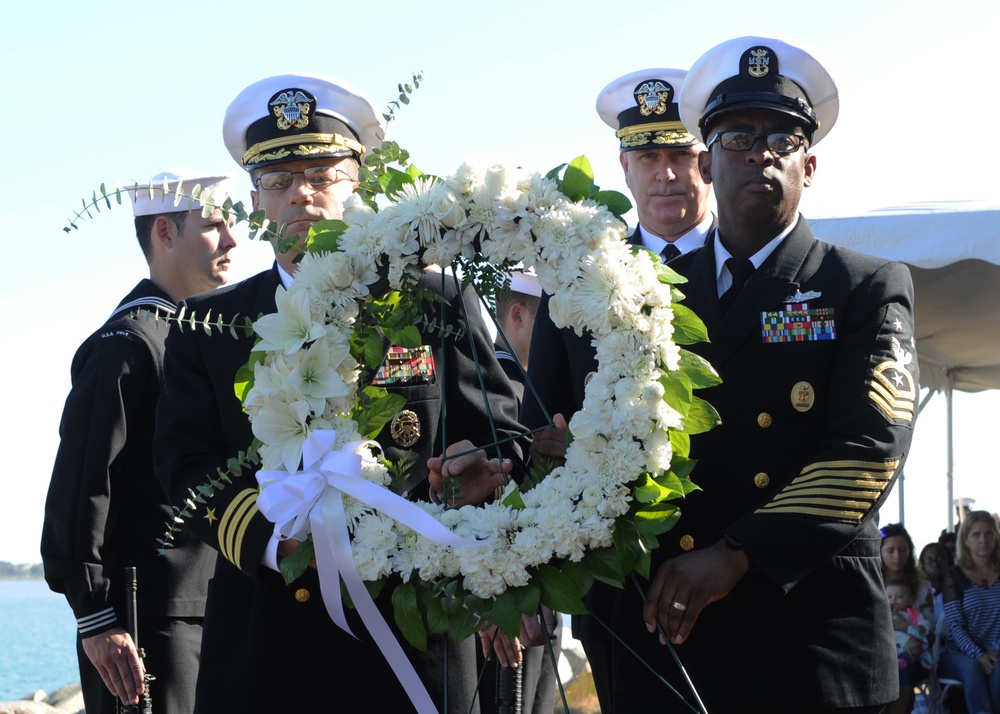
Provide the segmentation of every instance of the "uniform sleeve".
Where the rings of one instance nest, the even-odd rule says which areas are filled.
[[[822,437],[815,455],[794,474],[782,475],[786,486],[772,495],[769,501],[731,525],[726,534],[744,548],[754,565],[788,591],[803,577],[845,549],[866,532],[873,533],[872,521],[901,469],[910,444],[918,386],[918,372],[913,336],[913,290],[908,270],[900,263],[885,263],[855,288],[838,323],[838,349],[828,386],[832,396]],[[863,552],[850,555],[877,555],[877,539]]]
[[[249,352],[224,334],[205,335],[196,331],[177,329],[173,326],[167,339],[164,366],[164,386],[157,408],[157,426],[154,444],[154,460],[157,476],[175,507],[182,507],[190,499],[190,513],[179,526],[216,550],[234,565],[248,575],[256,575],[274,527],[259,511],[257,505],[258,486],[255,479],[256,468],[246,469],[202,502],[191,499],[211,478],[218,479],[218,469],[225,469],[227,461],[250,446],[253,435],[233,388],[235,372],[246,360]]]
[[[146,400],[155,398],[154,384],[158,385],[155,364],[145,341],[135,333],[122,329],[115,329],[91,338],[75,356],[72,371],[72,387],[65,404],[60,425],[60,442],[46,499],[41,548],[46,581],[54,591],[64,593],[77,619],[80,632],[85,636],[96,635],[119,625],[111,603],[112,575],[105,571],[106,548],[113,548],[116,544],[104,542],[115,526],[115,510],[112,506],[112,468],[124,449],[130,417]]]

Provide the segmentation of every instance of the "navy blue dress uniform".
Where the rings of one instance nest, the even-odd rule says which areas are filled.
[[[872,712],[899,695],[892,625],[882,586],[877,513],[905,459],[911,439],[918,376],[913,337],[913,289],[907,268],[818,241],[802,216],[751,275],[726,312],[720,307],[719,284],[722,222],[705,247],[675,260],[670,265],[687,278],[685,304],[704,320],[711,341],[690,348],[711,362],[724,382],[700,394],[718,410],[723,425],[692,439],[691,456],[699,461],[691,478],[703,488],[684,499],[680,523],[661,537],[653,556],[653,573],[666,560],[720,542],[745,551],[751,568],[727,595],[703,608],[686,641],[675,648],[709,711],[819,710],[861,708]],[[761,109],[791,114],[817,142],[831,128],[837,113],[836,87],[813,56],[776,40],[742,37],[713,49],[692,67],[680,99],[686,125],[710,128],[713,112]],[[630,647],[691,699],[668,652],[642,623],[642,600],[630,590],[619,594],[614,625]],[[687,710],[650,673],[635,666],[615,666],[615,711],[630,712],[652,701],[676,703],[669,711]],[[616,645],[615,664],[636,661]]]
[[[163,522],[172,515],[165,493],[154,476],[152,452],[155,407],[163,382],[163,353],[169,323],[154,317],[175,312],[173,299],[146,278],[124,297],[109,319],[80,346],[71,365],[72,389],[66,401],[60,425],[60,441],[46,501],[41,550],[46,580],[52,589],[65,595],[77,619],[81,682],[88,712],[115,712],[116,702],[80,645],[82,639],[126,626],[125,567],[137,567],[140,644],[146,652],[145,668],[157,678],[151,690],[157,712],[190,712],[193,703],[206,594],[215,559],[214,552],[192,536],[181,534],[172,550],[160,557],[157,540],[164,534]],[[136,217],[187,210],[187,202],[175,207],[172,200],[146,186],[132,194]],[[226,188],[229,177],[193,179],[207,190]]]
[[[413,706],[353,609],[347,619],[358,640],[336,627],[327,615],[315,571],[311,570],[289,586],[263,561],[274,527],[256,508],[258,489],[254,474],[246,471],[185,520],[184,526],[220,553],[208,599],[196,712],[314,711],[326,705],[344,711],[407,711]],[[422,280],[448,298],[444,321],[456,329],[443,344],[439,332],[424,333],[424,344],[430,346],[434,371],[409,382],[385,382],[386,388],[407,398],[406,405],[378,439],[390,461],[407,454],[415,461],[409,497],[427,498],[426,459],[443,451],[442,434],[452,443],[464,439],[483,445],[493,442],[469,341],[474,340],[498,433],[503,437],[519,431],[513,394],[493,355],[490,339],[473,293],[467,294],[468,319],[463,317],[461,298],[451,280],[427,273]],[[252,441],[251,427],[233,390],[236,372],[247,360],[255,339],[175,329],[167,340],[166,383],[159,406],[155,456],[157,473],[177,503]],[[293,75],[266,79],[245,90],[229,108],[224,129],[232,154],[246,167],[301,154],[323,156],[357,155],[382,140],[377,109],[354,89],[320,76]],[[476,712],[476,637],[458,643],[433,635],[426,653],[410,647],[397,635],[439,709],[454,712]],[[195,315],[252,316],[275,312],[275,291],[282,286],[277,266],[243,282],[185,303]],[[273,123],[287,120],[287,112],[272,112],[270,105],[283,95],[300,105],[298,115],[311,117],[287,133]],[[394,623],[387,587],[376,601],[391,627]],[[523,458],[519,446],[509,443],[504,454],[518,462]],[[426,316],[440,320],[440,304],[425,305]],[[442,400],[448,405],[442,422]]]

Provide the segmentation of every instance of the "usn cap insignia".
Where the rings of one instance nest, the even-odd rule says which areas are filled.
[[[663,115],[666,111],[671,101],[673,94],[672,86],[662,80],[652,79],[644,82],[637,86],[633,93],[637,105],[642,116]]]
[[[270,99],[268,104],[277,119],[277,128],[283,131],[291,129],[302,129],[309,125],[310,118],[314,111],[316,104],[315,97],[301,89],[291,88],[277,93]]]
[[[745,56],[747,63],[747,71],[750,76],[757,78],[763,78],[770,72],[770,57],[771,51],[765,47],[756,47],[749,50]]]

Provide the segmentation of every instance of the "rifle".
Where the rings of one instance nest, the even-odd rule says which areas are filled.
[[[130,635],[141,659],[145,659],[145,652],[139,645],[137,611],[137,576],[136,567],[125,567],[126,589],[126,628]],[[127,705],[118,700],[117,705],[117,714],[152,714],[152,705],[150,683],[156,679],[144,669],[144,693],[137,705]]]
[[[497,714],[521,714],[523,705],[523,663],[515,668],[504,668],[497,661],[495,705]]]

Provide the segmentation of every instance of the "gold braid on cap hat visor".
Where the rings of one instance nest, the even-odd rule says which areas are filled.
[[[623,147],[652,143],[669,145],[678,144],[692,144],[699,141],[694,135],[687,131],[683,124],[678,121],[646,123],[629,126],[618,130],[615,135],[620,139]],[[650,138],[651,134],[656,134],[655,138]]]
[[[303,156],[307,156],[324,152],[324,147],[349,149],[363,155],[365,148],[360,142],[336,133],[310,133],[277,138],[258,143],[246,151],[243,156],[243,165],[249,165],[273,158],[283,158],[289,154],[265,156],[264,152],[275,149],[297,144],[301,147],[291,153]],[[305,144],[317,144],[322,146],[305,147]]]

